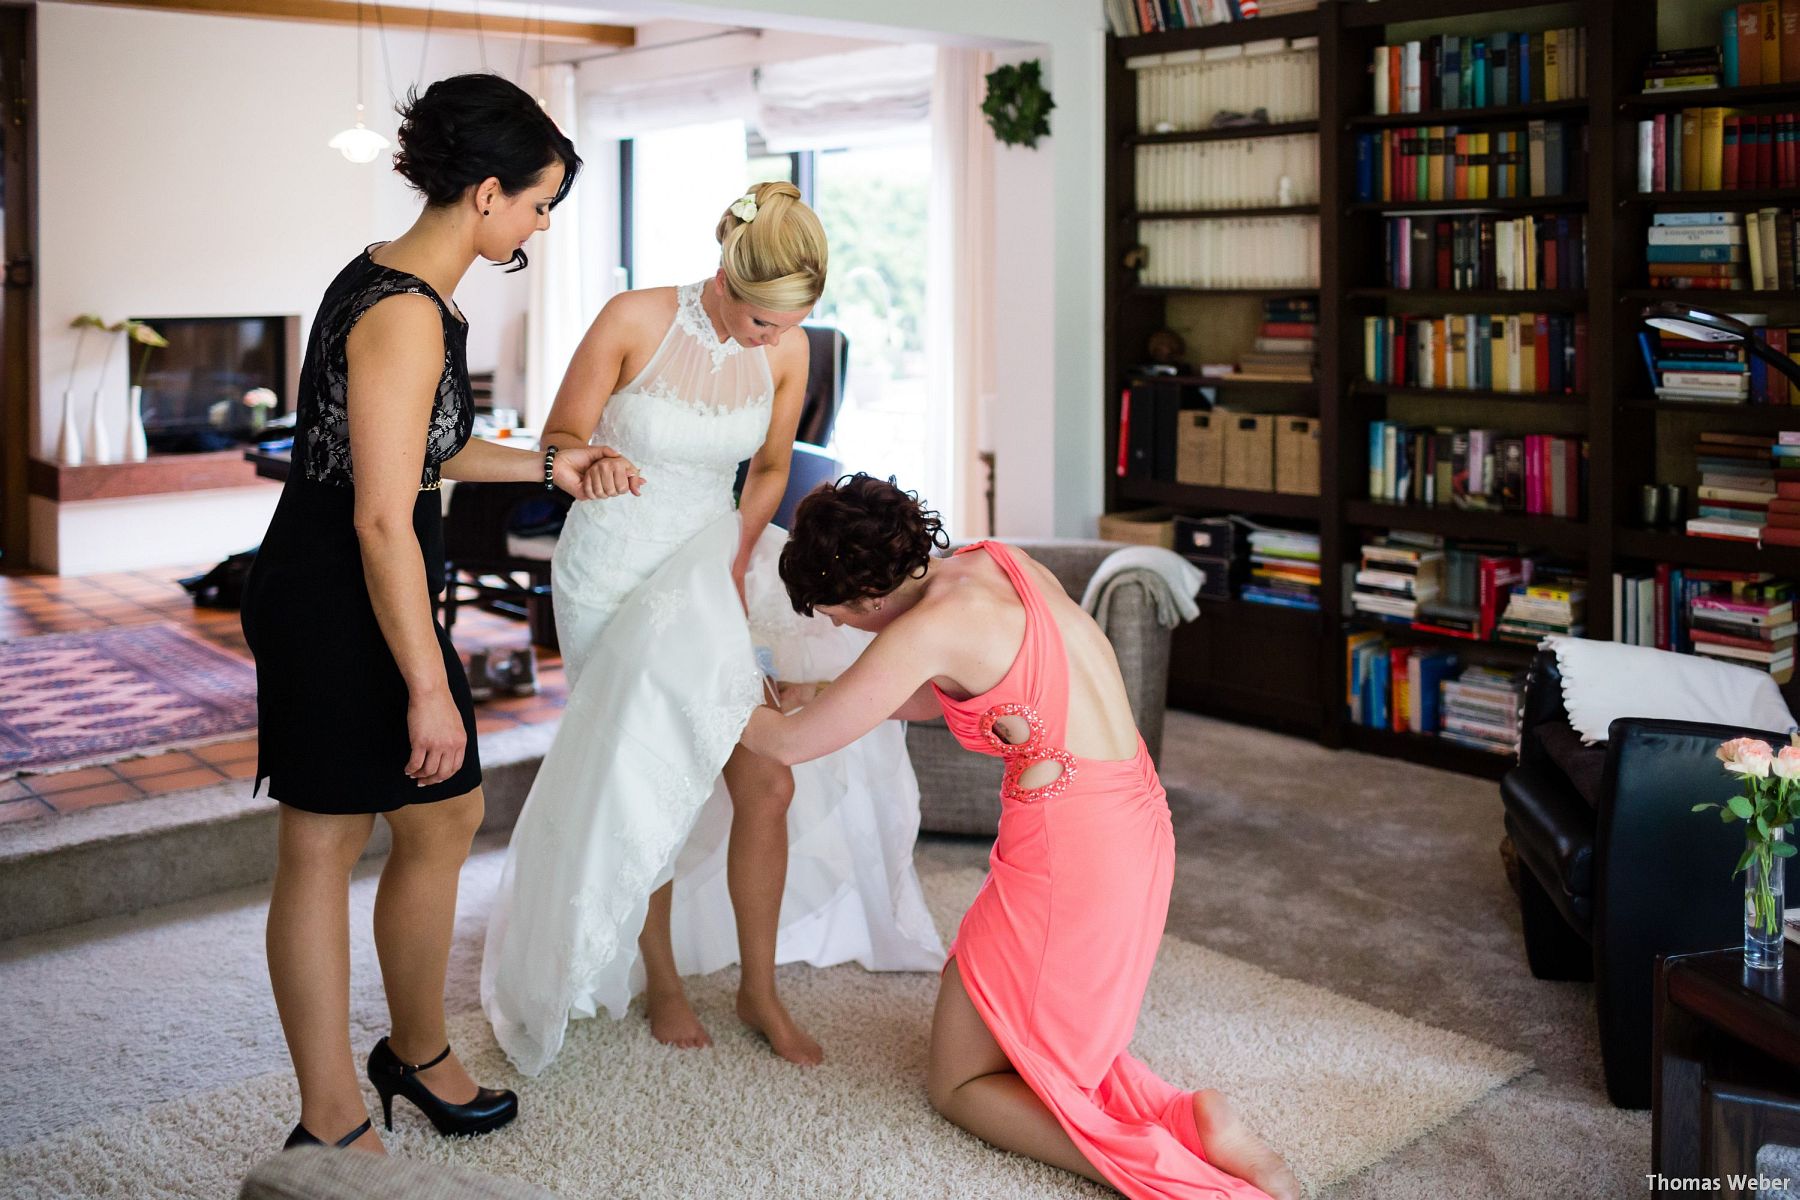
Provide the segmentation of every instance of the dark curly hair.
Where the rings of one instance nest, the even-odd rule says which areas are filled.
[[[527,188],[546,170],[560,161],[565,173],[551,204],[553,208],[567,196],[583,163],[570,140],[527,92],[499,75],[470,72],[433,82],[421,96],[414,87],[398,110],[401,120],[393,168],[434,207],[454,203],[471,187],[493,176],[510,198]],[[529,262],[522,250],[516,250],[507,271],[522,270]]]
[[[816,608],[891,594],[908,578],[922,576],[935,549],[949,546],[939,515],[921,504],[916,493],[901,490],[893,478],[884,481],[859,472],[818,486],[797,505],[789,541],[780,555],[779,570],[795,610],[810,617]]]

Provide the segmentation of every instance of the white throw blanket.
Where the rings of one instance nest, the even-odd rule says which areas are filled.
[[[1156,607],[1159,624],[1166,628],[1195,619],[1200,613],[1195,597],[1204,580],[1200,570],[1171,550],[1150,546],[1131,546],[1116,551],[1103,560],[1089,581],[1081,599],[1081,606],[1104,627],[1112,586],[1125,572],[1149,572],[1161,584],[1150,589]]]
[[[1562,678],[1563,694],[1571,725],[1589,745],[1607,741],[1609,724],[1616,718],[1633,717],[1694,721],[1785,733],[1793,731],[1796,724],[1774,680],[1764,672],[1702,657],[1619,643],[1553,635],[1542,643],[1555,653]]]

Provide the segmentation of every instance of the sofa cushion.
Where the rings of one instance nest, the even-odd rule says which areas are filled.
[[[1533,870],[1558,902],[1578,897],[1585,901],[1592,895],[1592,860],[1596,821],[1595,812],[1564,779],[1550,770],[1522,765],[1508,772],[1502,781],[1501,792],[1508,825],[1523,864]]]
[[[342,1200],[349,1197],[381,1197],[385,1200],[557,1200],[553,1193],[523,1181],[490,1177],[467,1169],[314,1146],[280,1152],[255,1167],[240,1186],[239,1200]]]
[[[1591,809],[1598,810],[1606,758],[1606,745],[1585,745],[1580,736],[1571,726],[1558,720],[1538,725],[1530,732],[1550,759],[1562,772]]]

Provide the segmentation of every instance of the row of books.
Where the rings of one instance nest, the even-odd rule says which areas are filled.
[[[1800,112],[1745,114],[1723,107],[1706,107],[1661,114],[1638,121],[1637,189],[1642,193],[1673,191],[1730,191],[1755,188],[1792,188],[1800,185]]]
[[[1456,652],[1434,648],[1390,645],[1378,632],[1364,630],[1352,633],[1347,640],[1347,710],[1350,721],[1359,726],[1428,735],[1489,752],[1508,754],[1516,752],[1524,681],[1522,673],[1486,665],[1463,666]]]
[[[1582,98],[1587,94],[1586,29],[1563,28],[1526,33],[1497,32],[1480,36],[1434,35],[1424,39],[1375,47],[1372,54],[1373,110],[1377,115],[1480,108]]]
[[[1766,671],[1780,684],[1791,682],[1794,673],[1796,633],[1793,585],[1765,573],[1691,568],[1662,563],[1647,572],[1615,573],[1612,580],[1614,641],[1700,655]]]
[[[1313,10],[1318,7],[1318,0],[1104,0],[1105,15],[1112,35],[1122,37],[1193,28]]]
[[[1484,429],[1463,430],[1379,420],[1368,424],[1368,497],[1378,502],[1483,511],[1503,511],[1576,519],[1582,516],[1588,453],[1585,439],[1549,434],[1512,435]]]
[[[1362,133],[1355,136],[1355,193],[1358,201],[1398,202],[1564,196],[1570,192],[1569,182],[1583,177],[1588,143],[1586,125],[1536,119],[1516,128],[1470,127],[1443,125],[1392,128]]]
[[[1511,218],[1492,214],[1448,214],[1395,215],[1385,218],[1384,264],[1387,287],[1405,289],[1446,290],[1510,290],[1579,289],[1586,286],[1586,252],[1585,219],[1578,213]]]
[[[1391,533],[1380,542],[1388,547],[1384,560],[1390,570],[1396,559],[1393,549],[1400,545],[1414,550],[1432,582],[1417,591],[1417,604],[1409,611],[1375,589],[1383,577],[1357,578],[1355,587],[1366,595],[1359,605],[1353,592],[1352,605],[1368,620],[1404,625],[1417,632],[1475,642],[1509,641],[1535,643],[1545,632],[1584,632],[1586,583],[1572,567],[1520,554],[1511,546],[1490,543],[1448,542],[1428,535]],[[1364,547],[1363,569],[1375,567],[1368,545]]]
[[[1299,135],[1180,144],[1138,146],[1135,155],[1135,195],[1137,208],[1144,213],[1314,204],[1319,199],[1319,160],[1317,135]]]
[[[1800,404],[1800,387],[1758,355],[1750,354],[1743,345],[1692,339],[1666,331],[1639,330],[1638,339],[1653,390],[1660,399],[1687,402],[1786,406]],[[1737,319],[1752,326],[1752,337],[1772,351],[1800,363],[1800,328],[1766,326],[1766,314],[1736,314]]]
[[[1274,39],[1163,54],[1132,56],[1124,65],[1132,71],[1137,94],[1138,133],[1150,134],[1205,130],[1223,121],[1239,121],[1259,112],[1269,124],[1314,120],[1318,113],[1318,38]]]
[[[1255,528],[1248,535],[1249,553],[1248,577],[1239,591],[1239,598],[1252,603],[1309,611],[1318,611],[1321,580],[1319,534],[1300,531]]]
[[[1146,220],[1139,223],[1139,239],[1145,250],[1145,262],[1139,277],[1143,286],[1193,288],[1312,288],[1318,286],[1320,259],[1317,217],[1309,216],[1181,220]]]
[[[1688,535],[1766,544],[1800,546],[1800,429],[1776,434],[1700,433],[1695,448],[1695,465],[1700,473],[1696,512],[1685,524]]]
[[[1313,380],[1317,356],[1318,305],[1316,299],[1308,297],[1279,297],[1262,300],[1263,316],[1250,351],[1241,353],[1230,378],[1277,382],[1308,382]]]
[[[1587,390],[1587,319],[1585,313],[1525,313],[1366,316],[1363,320],[1365,378],[1374,383],[1395,386],[1577,395]]]
[[[1721,37],[1718,44],[1661,51],[1651,57],[1644,72],[1644,88],[1648,92],[1747,86],[1800,81],[1800,0],[1752,0],[1724,9],[1720,15]]]

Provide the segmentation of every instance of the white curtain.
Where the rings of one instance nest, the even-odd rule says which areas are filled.
[[[583,114],[583,131],[586,136],[605,138],[634,138],[649,132],[734,119],[742,121],[755,112],[754,71],[746,66],[706,72],[674,75],[642,82],[589,91]]]
[[[825,147],[838,148],[884,142],[926,121],[931,113],[936,52],[928,45],[887,47],[765,65],[756,73],[756,123],[770,151],[780,153]]]
[[[746,136],[743,120],[735,119],[667,129],[634,138],[633,166],[631,283],[634,288],[681,285],[710,277],[718,269],[720,249],[714,235],[716,224],[727,206],[745,191],[747,172]]]
[[[933,153],[927,286],[927,355],[930,382],[928,497],[936,503],[956,537],[986,536],[985,475],[979,456],[989,437],[984,415],[991,407],[996,388],[994,367],[993,140],[979,108],[985,94],[985,75],[993,68],[991,55],[976,50],[938,49],[931,107]]]
[[[531,250],[530,289],[526,322],[526,344],[524,425],[537,428],[547,416],[562,377],[588,322],[583,300],[584,259],[580,196],[581,186],[579,178],[573,192],[558,206],[548,231],[534,239]],[[576,136],[579,105],[574,67],[566,64],[550,64],[538,69],[533,83],[551,117],[565,134]]]

